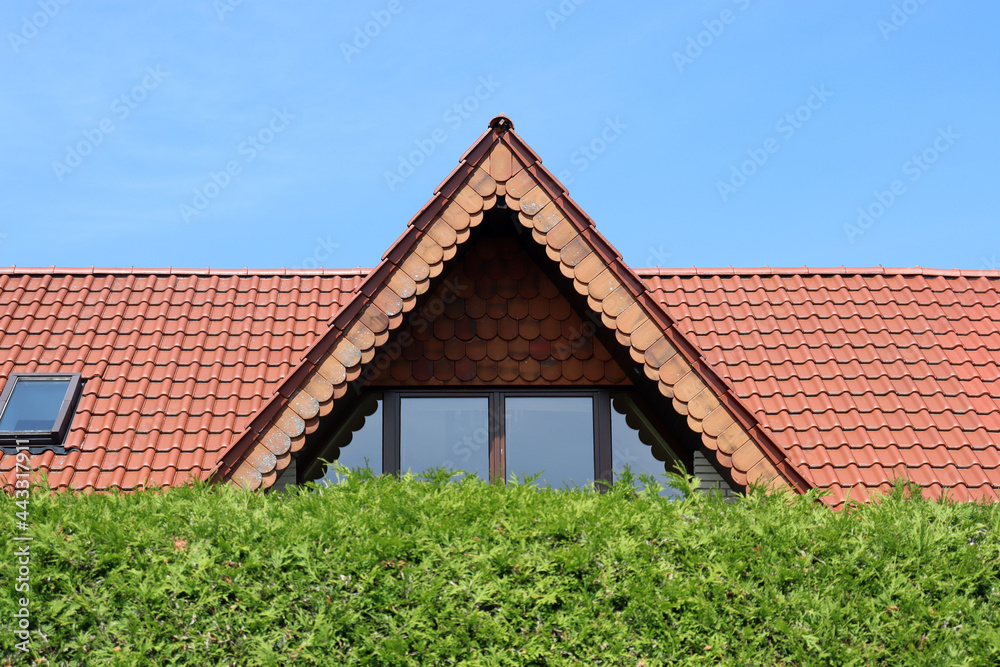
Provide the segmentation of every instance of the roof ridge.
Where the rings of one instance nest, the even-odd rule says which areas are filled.
[[[256,269],[185,268],[169,267],[154,268],[116,267],[107,268],[101,267],[25,267],[13,265],[0,267],[0,274],[13,275],[177,275],[200,276],[339,276],[361,276],[369,274],[373,269],[360,267],[352,269],[337,268],[293,269],[284,268]]]
[[[692,266],[683,268],[654,267],[650,268],[633,268],[636,274],[643,278],[674,276],[757,276],[780,275],[878,275],[905,276],[960,277],[985,277],[1000,278],[1000,269],[943,269],[918,267],[807,267],[735,267],[731,266],[715,268],[697,267]]]
[[[685,267],[669,268],[661,267],[641,268],[629,267],[641,278],[673,276],[740,276],[795,275],[872,275],[1000,278],[1000,269],[946,269],[915,267],[730,267]],[[40,267],[11,265],[0,267],[0,275],[153,275],[270,277],[299,276],[366,276],[376,269],[368,267],[303,269],[269,268],[242,269],[161,267],[157,268],[115,267]]]

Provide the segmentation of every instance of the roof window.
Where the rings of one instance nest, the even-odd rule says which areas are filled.
[[[80,391],[81,379],[79,373],[65,374],[43,373],[12,373],[0,395],[0,445],[6,446],[23,445],[48,448],[61,446],[71,421],[73,408]]]

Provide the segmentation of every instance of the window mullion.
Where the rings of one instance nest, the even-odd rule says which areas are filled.
[[[398,391],[385,391],[383,395],[383,450],[382,454],[383,466],[383,474],[399,475],[400,471],[400,397]]]
[[[505,411],[504,404],[504,397],[502,391],[491,391],[490,395],[489,418],[490,442],[490,475],[491,481],[505,482],[506,476],[505,437],[504,420]]]
[[[613,481],[613,463],[611,435],[610,393],[605,390],[599,390],[594,393],[594,407],[595,479],[610,485]],[[602,491],[608,487],[601,486]]]

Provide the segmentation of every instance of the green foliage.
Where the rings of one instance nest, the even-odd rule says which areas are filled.
[[[124,494],[32,494],[31,653],[14,651],[15,560],[9,547],[0,563],[0,663],[27,664],[162,665],[569,665],[995,665],[1000,663],[1000,521],[997,506],[926,501],[903,485],[877,503],[831,512],[813,494],[803,497],[768,496],[759,490],[734,503],[696,492],[696,479],[671,478],[679,498],[663,498],[650,478],[638,493],[630,480],[605,492],[540,489],[528,484],[494,485],[440,471],[401,480],[342,470],[343,484],[271,494],[245,492],[226,484]],[[3,511],[14,516],[14,499],[4,495]]]

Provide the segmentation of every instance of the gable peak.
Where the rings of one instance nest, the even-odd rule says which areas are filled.
[[[493,130],[498,136],[505,134],[507,131],[515,129],[513,123],[506,115],[502,114],[495,117],[489,122],[488,127]]]

